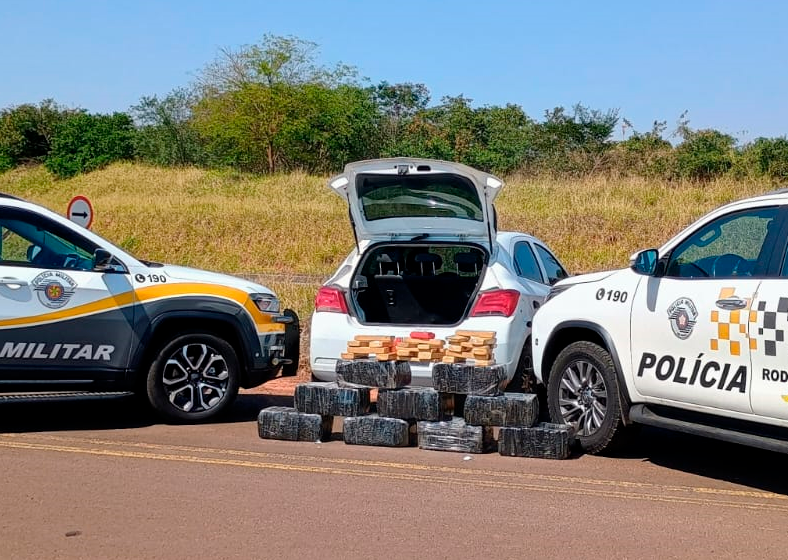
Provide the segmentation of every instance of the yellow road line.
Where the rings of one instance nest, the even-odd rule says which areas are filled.
[[[444,466],[344,458],[264,452],[218,448],[110,440],[95,438],[78,438],[38,434],[0,434],[0,438],[32,438],[40,440],[73,443],[86,443],[95,445],[177,452],[196,453],[207,453],[240,457],[326,463],[334,464],[416,471],[480,476],[500,478],[517,478],[562,483],[617,487],[627,489],[631,488],[664,492],[679,492],[788,501],[788,496],[766,491],[738,490],[705,487],[666,485],[644,482],[596,479],[584,477],[463,468]]]
[[[369,478],[484,488],[557,493],[591,497],[636,500],[666,503],[717,507],[721,506],[742,509],[788,513],[788,506],[771,503],[741,502],[682,497],[663,494],[652,494],[531,484],[513,482],[456,478],[405,473],[346,469],[342,468],[249,461],[244,460],[201,457],[190,455],[170,455],[155,453],[102,449],[31,443],[20,441],[7,440],[0,442],[0,447],[29,450],[67,453],[109,457],[153,460],[222,466],[231,466],[265,470],[272,470]]]

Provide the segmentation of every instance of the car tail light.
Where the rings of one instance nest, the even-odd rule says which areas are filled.
[[[333,287],[327,287],[323,286],[318,291],[315,300],[315,312],[331,312],[347,314],[348,310],[344,293],[341,289]]]
[[[480,293],[470,315],[473,317],[484,316],[500,316],[509,317],[513,314],[517,307],[520,295],[517,290],[503,289],[498,289]]]

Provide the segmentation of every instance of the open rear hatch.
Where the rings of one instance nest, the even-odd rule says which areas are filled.
[[[475,243],[491,251],[496,233],[494,201],[504,184],[499,178],[458,163],[406,158],[394,158],[364,161],[348,164],[343,173],[329,180],[329,186],[347,201],[357,242],[364,241],[378,242],[388,240],[453,240]]]
[[[482,281],[488,257],[487,250],[477,245],[455,243],[435,244],[413,243],[405,244],[383,243],[372,246],[361,259],[352,279],[351,300],[357,316],[363,324],[439,325],[449,326],[459,324],[466,316]]]

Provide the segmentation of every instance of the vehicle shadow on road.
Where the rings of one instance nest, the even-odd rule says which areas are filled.
[[[656,465],[671,469],[729,482],[760,490],[782,494],[788,494],[788,455],[691,435],[649,427],[643,427],[632,442],[614,456],[623,459],[647,461]]]
[[[0,433],[12,433],[91,430],[110,430],[139,428],[166,423],[146,405],[133,397],[120,397],[103,400],[76,400],[65,402],[50,402],[0,403]],[[261,409],[270,406],[293,406],[293,396],[250,394],[241,394],[229,410],[209,422],[213,424],[224,423],[247,422],[256,420]]]

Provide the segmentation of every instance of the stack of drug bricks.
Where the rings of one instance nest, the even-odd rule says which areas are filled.
[[[322,383],[313,382],[296,385],[294,397],[294,407],[273,406],[261,410],[258,417],[258,433],[260,438],[281,440],[318,442],[330,440],[335,416],[357,417],[368,413],[370,408],[370,389],[362,387],[342,387],[335,383]],[[387,364],[392,362],[374,362],[376,364]]]
[[[352,360],[372,358],[378,361],[390,361],[396,359],[397,355],[394,349],[394,336],[388,336],[362,335],[356,335],[353,340],[347,342],[347,351],[341,354],[342,360]]]
[[[469,361],[478,366],[490,366],[494,364],[494,359],[493,354],[496,343],[495,332],[489,331],[477,331],[457,330],[454,335],[447,337],[448,346],[441,361],[448,364],[461,363],[465,363]]]
[[[403,360],[413,362],[438,362],[445,358],[445,342],[440,339],[436,339],[434,333],[428,332],[412,332],[409,337],[396,340],[396,355],[398,360]]]
[[[293,407],[270,407],[261,411],[257,421],[260,438],[302,441],[329,441],[335,415],[343,417],[343,438],[346,444],[400,447],[417,444],[422,449],[471,453],[484,453],[494,450],[496,442],[494,428],[498,428],[498,450],[501,455],[563,459],[569,456],[575,431],[568,425],[537,424],[539,409],[536,395],[502,392],[507,380],[504,365],[481,366],[473,364],[435,363],[432,372],[433,387],[411,387],[410,362],[403,360],[378,360],[376,354],[337,362],[337,381],[330,383],[311,382],[297,385]],[[378,388],[377,413],[369,414],[371,388]],[[463,410],[455,410],[455,403],[465,398]],[[411,333],[419,341],[420,333]]]
[[[258,433],[261,438],[297,441],[329,441],[335,415],[343,417],[343,438],[346,444],[397,447],[416,445],[416,421],[421,420],[438,420],[450,417],[453,404],[446,396],[426,387],[410,387],[411,375],[409,362],[396,360],[382,361],[375,359],[340,360],[337,364],[337,382],[305,382],[296,386],[293,408],[271,407],[261,410],[258,420]],[[372,388],[378,389],[377,413],[370,414],[370,393]]]
[[[423,449],[472,453],[483,453],[495,449],[494,429],[498,428],[497,450],[501,455],[525,457],[564,459],[569,457],[575,433],[571,426],[544,423],[538,424],[539,412],[538,397],[534,394],[512,393],[502,392],[507,381],[505,367],[501,365],[483,366],[464,364],[438,364],[432,369],[433,388],[442,394],[452,394],[455,401],[462,400],[456,397],[464,394],[464,405],[461,416],[442,422],[418,422],[418,446]]]
[[[343,418],[343,439],[347,444],[398,447],[416,445],[416,422],[423,420],[440,420],[450,417],[453,409],[453,401],[446,395],[441,394],[431,388],[410,386],[411,378],[410,362],[403,360],[383,362],[353,360],[355,361],[339,361],[336,369],[338,386],[377,388],[376,413],[372,414]]]
[[[353,340],[347,342],[347,351],[340,356],[342,360],[363,360],[372,358],[381,361],[388,361],[392,360],[418,362],[439,362],[444,356],[444,340],[435,339],[434,333],[422,332],[413,332],[410,337],[396,338],[392,336],[374,335],[356,335]]]

